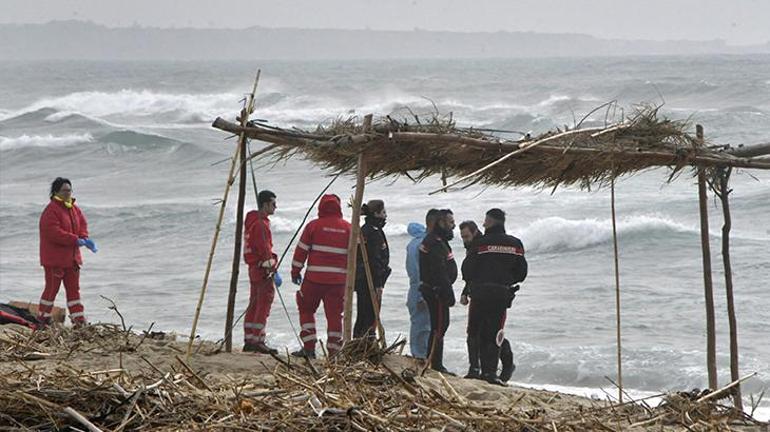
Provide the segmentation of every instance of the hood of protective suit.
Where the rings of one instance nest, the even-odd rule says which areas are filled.
[[[318,209],[318,217],[335,217],[342,218],[341,204],[339,197],[333,194],[326,194],[321,198]]]
[[[417,238],[425,236],[426,232],[426,228],[423,224],[413,222],[408,224],[407,230],[408,234],[413,238]]]

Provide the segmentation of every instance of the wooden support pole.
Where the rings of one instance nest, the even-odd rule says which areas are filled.
[[[238,146],[233,156],[228,179],[223,196],[212,242],[202,285],[195,313],[187,348],[186,356],[187,360],[190,357],[202,306],[204,300],[214,255],[219,236],[229,194],[234,178],[233,174],[239,158],[240,150]]]
[[[232,265],[230,285],[226,314],[225,333],[224,337],[225,341],[225,352],[232,352],[232,331],[235,303],[238,283],[243,232],[243,218],[246,189],[246,171],[245,167],[246,157],[246,146],[248,138],[243,131],[239,138],[240,165],[239,174],[239,184],[237,202],[234,250]],[[258,70],[255,80],[253,90],[248,96],[246,103],[240,115],[240,121],[242,128],[247,125],[249,116],[253,110],[253,103],[257,86],[259,81],[261,70]]]
[[[375,318],[375,327],[379,333],[380,337],[379,338],[381,348],[385,349],[387,346],[385,335],[385,331],[380,318],[381,303],[381,298],[378,294],[374,285],[371,270],[369,263],[367,247],[365,238],[359,232],[359,243],[361,247],[362,258],[367,279],[367,283]]]
[[[700,228],[702,251],[703,272],[706,313],[707,339],[707,365],[709,388],[716,389],[718,385],[716,362],[715,314],[714,310],[713,289],[711,263],[711,256],[709,238],[709,231],[707,202],[706,177],[705,170],[701,165],[698,169],[698,188],[699,194]],[[696,125],[696,138],[702,146],[704,137],[702,125]]]
[[[612,224],[613,236],[614,258],[615,280],[616,319],[617,363],[617,371],[618,399],[619,403],[623,403],[622,365],[621,355],[622,351],[621,336],[621,313],[620,290],[619,265],[619,259],[616,220],[615,197],[615,180],[613,176],[611,183],[611,202]]]
[[[730,345],[730,360],[731,380],[734,382],[740,379],[739,370],[739,353],[737,337],[737,322],[734,303],[732,273],[729,243],[730,245],[731,217],[729,203],[729,180],[731,173],[731,168],[720,168],[718,178],[719,184],[714,186],[722,204],[724,223],[722,229],[722,255],[723,261],[728,314]],[[733,392],[733,397],[734,407],[743,412],[742,397],[739,383]]]
[[[347,270],[343,324],[343,335],[345,343],[351,339],[352,333],[352,312],[353,294],[355,285],[357,256],[357,246],[360,233],[360,215],[365,185],[365,179],[367,172],[365,155],[363,151],[358,155],[357,170],[357,179],[355,192],[352,205],[351,227],[351,231],[349,240],[347,262]],[[372,115],[369,114],[364,117],[363,124],[364,134],[371,129]]]

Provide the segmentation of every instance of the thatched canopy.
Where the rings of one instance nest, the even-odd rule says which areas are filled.
[[[723,166],[749,168],[770,169],[770,160],[759,158],[739,157],[705,142],[686,132],[689,125],[685,122],[661,118],[656,108],[647,108],[620,122],[600,127],[578,127],[571,129],[550,131],[538,136],[519,139],[506,139],[483,130],[456,127],[452,120],[440,121],[435,118],[426,123],[397,121],[387,116],[378,120],[367,130],[353,119],[340,120],[312,131],[278,128],[259,122],[249,122],[246,127],[219,118],[213,123],[214,128],[275,144],[260,156],[278,159],[301,156],[326,169],[346,173],[355,173],[359,152],[365,152],[367,173],[370,177],[405,176],[417,181],[433,175],[459,179],[466,177],[465,185],[477,183],[506,186],[531,185],[545,187],[576,184],[586,189],[594,184],[602,184],[618,176],[660,166],[671,167],[669,180],[684,168],[693,166],[714,167]]]

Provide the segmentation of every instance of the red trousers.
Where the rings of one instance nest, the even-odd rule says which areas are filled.
[[[345,284],[320,284],[304,280],[296,296],[301,326],[300,336],[307,351],[314,351],[317,339],[316,332],[315,313],[323,300],[327,324],[327,351],[331,356],[342,348],[342,319],[344,304]]]
[[[266,278],[265,270],[255,265],[249,265],[250,293],[249,303],[244,318],[244,332],[245,344],[250,345],[264,344],[266,340],[266,323],[269,316],[274,297],[275,291],[273,280],[270,278]]]
[[[42,322],[46,322],[50,321],[51,313],[57,295],[62,282],[64,283],[68,310],[73,323],[80,322],[85,322],[84,307],[80,301],[79,272],[79,268],[76,264],[71,267],[64,268],[54,267],[44,267],[45,275],[45,287],[40,300],[38,311],[38,319]]]

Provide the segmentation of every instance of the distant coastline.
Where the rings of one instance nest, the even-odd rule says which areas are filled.
[[[719,39],[703,41],[676,40],[666,41],[603,39],[583,34],[518,32],[500,32],[474,33],[427,31],[423,30],[401,31],[312,29],[251,27],[242,29],[219,29],[128,27],[112,28],[85,21],[54,21],[44,24],[0,24],[0,60],[224,60],[291,59],[340,60],[365,59],[520,58],[665,55],[770,54],[770,41],[757,45],[730,45]]]

